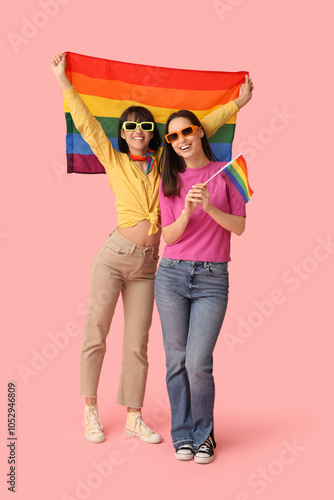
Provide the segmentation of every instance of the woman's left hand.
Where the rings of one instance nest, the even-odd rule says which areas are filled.
[[[245,82],[241,85],[240,90],[240,94],[234,101],[240,109],[246,104],[249,102],[252,97],[252,93],[254,89],[254,86],[251,78],[247,75],[245,77]]]
[[[253,89],[254,91],[254,85],[251,78],[247,75],[245,77],[245,82],[240,86],[241,95],[247,95],[248,97],[249,93],[251,96]]]
[[[209,192],[205,184],[200,183],[193,186],[193,188],[188,192],[191,193],[192,200],[198,202],[202,205],[203,210],[208,213],[212,208],[212,206],[210,202],[210,197]]]

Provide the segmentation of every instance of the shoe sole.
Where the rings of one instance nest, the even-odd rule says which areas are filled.
[[[178,460],[183,461],[189,461],[193,459],[194,457],[194,455],[192,454],[187,455],[179,454],[175,453],[175,456]]]
[[[161,436],[159,436],[155,438],[148,438],[141,436],[138,434],[133,432],[126,429],[124,429],[125,433],[132,437],[137,437],[141,440],[148,443],[153,444],[158,444],[162,442],[162,440]]]
[[[207,464],[212,462],[214,458],[214,456],[210,457],[196,457],[196,454],[194,457],[195,462],[201,464]]]
[[[90,436],[85,433],[84,434],[85,436],[88,441],[96,443],[100,443],[104,441],[105,441],[105,436],[97,437]]]

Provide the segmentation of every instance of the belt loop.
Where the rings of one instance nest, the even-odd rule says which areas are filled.
[[[134,253],[136,246],[136,244],[133,244],[130,250],[129,254],[132,255]]]

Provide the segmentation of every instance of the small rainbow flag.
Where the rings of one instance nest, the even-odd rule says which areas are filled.
[[[211,180],[218,174],[220,173],[228,178],[247,204],[254,191],[250,187],[248,179],[248,174],[247,169],[246,162],[242,154],[240,154],[226,165],[216,172],[212,177],[208,179],[205,183],[206,184]]]
[[[170,114],[181,109],[190,109],[201,119],[216,108],[236,98],[239,94],[240,85],[245,81],[245,76],[249,72],[223,72],[175,69],[120,62],[67,52],[67,75],[92,113],[101,124],[114,148],[118,150],[117,129],[118,119],[124,110],[131,105],[140,105],[146,107],[152,112],[162,137],[167,119]],[[67,126],[66,148],[68,172],[87,173],[105,173],[104,168],[75,127],[65,101],[65,111]],[[232,142],[234,137],[236,120],[236,114],[209,139],[215,156],[221,161],[227,161],[231,159]]]

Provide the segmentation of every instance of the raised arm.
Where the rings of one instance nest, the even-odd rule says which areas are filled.
[[[202,127],[203,127],[206,133],[207,137],[212,137],[220,127],[224,124],[245,105],[249,102],[252,97],[252,92],[254,88],[253,84],[251,79],[246,75],[245,79],[245,83],[242,84],[240,88],[241,92],[238,98],[218,108],[209,114],[201,120]]]
[[[111,143],[98,120],[94,117],[85,104],[68,78],[65,72],[66,68],[66,54],[58,54],[51,60],[51,68],[61,89],[76,127],[79,132],[106,169],[110,166],[114,153]]]

